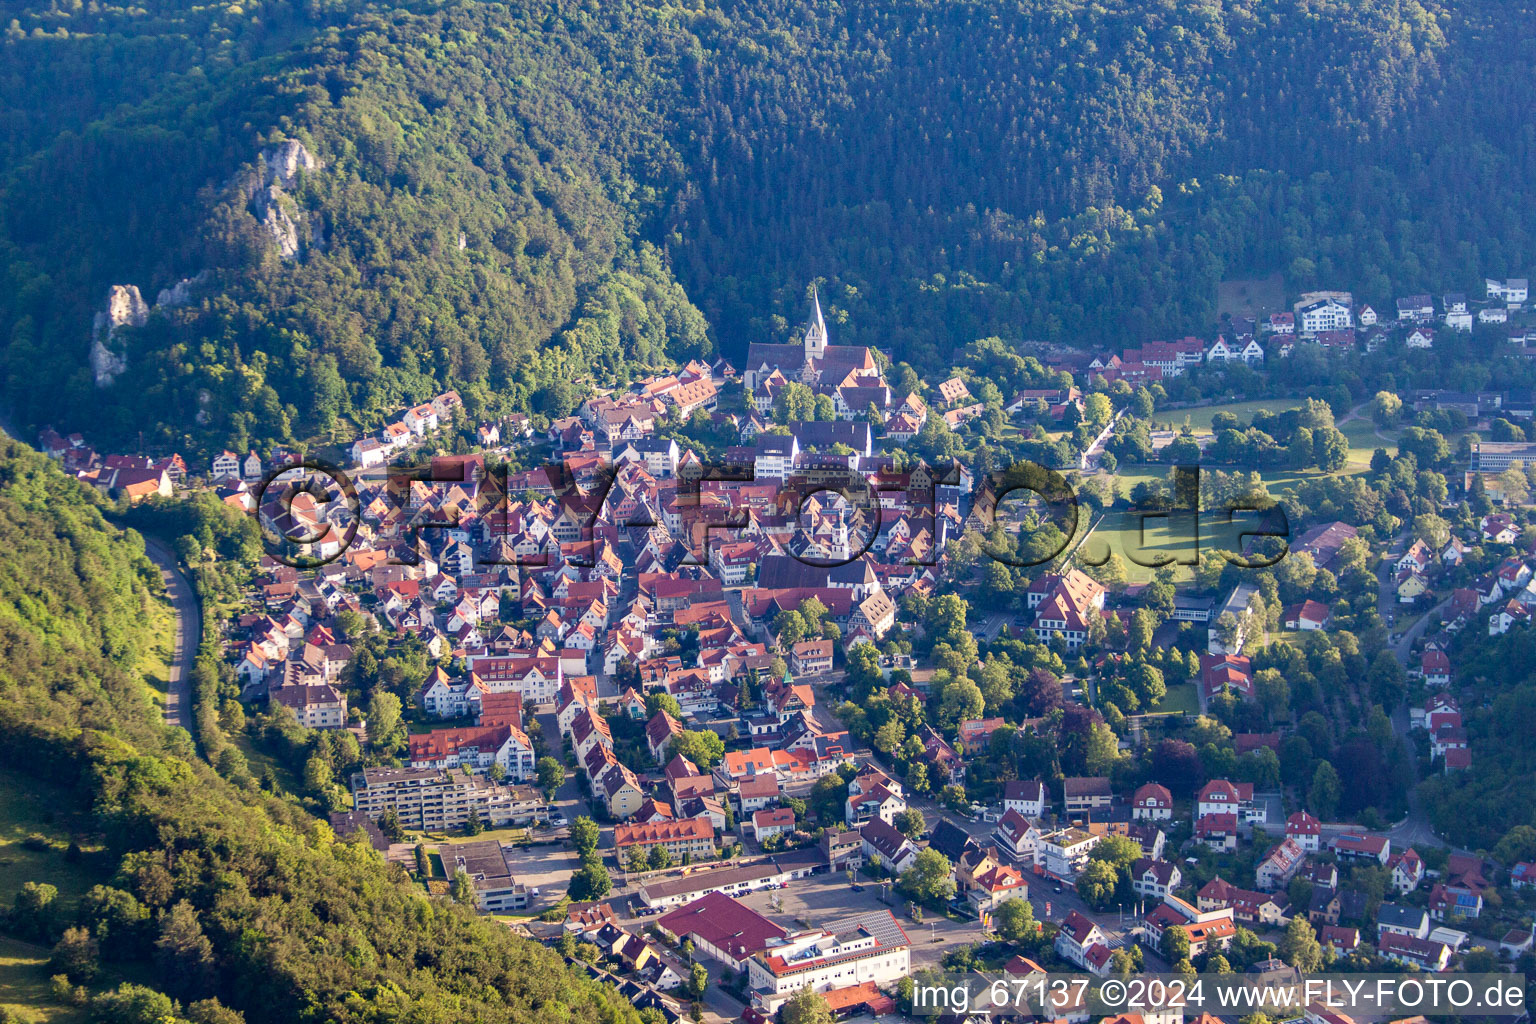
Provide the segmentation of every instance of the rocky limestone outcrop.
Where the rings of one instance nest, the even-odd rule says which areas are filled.
[[[142,327],[147,320],[150,309],[135,285],[112,285],[108,291],[106,308],[96,313],[93,326],[90,360],[96,384],[101,387],[111,384],[126,367],[126,354],[110,346],[119,327]]]
[[[258,192],[251,202],[252,211],[276,244],[283,260],[296,260],[301,254],[299,226],[283,206],[285,195],[275,184]]]
[[[274,241],[282,258],[289,261],[299,259],[308,247],[323,244],[323,231],[318,219],[313,226],[307,223],[308,219],[288,194],[298,183],[301,173],[312,173],[320,168],[320,163],[299,141],[290,139],[265,148],[259,155],[259,179],[249,196],[250,210]]]
[[[313,172],[319,168],[319,163],[301,142],[290,139],[270,146],[263,150],[260,155],[266,185],[274,185],[285,190],[291,190],[297,182],[300,172]]]
[[[120,327],[143,327],[153,309],[167,309],[190,304],[196,290],[208,284],[213,275],[206,269],[191,277],[182,279],[169,288],[161,289],[152,308],[143,298],[136,285],[113,285],[108,290],[106,309],[96,312],[93,324],[90,360],[96,384],[101,387],[111,385],[127,366],[127,354],[120,344],[113,344]]]
[[[243,193],[249,209],[273,239],[283,260],[297,260],[306,250],[324,245],[324,222],[303,212],[290,194],[303,175],[320,170],[321,164],[300,141],[290,139],[268,146],[259,153],[255,172],[246,169],[229,184]],[[120,327],[141,327],[147,321],[151,308],[135,285],[114,285],[109,288],[106,308],[95,313],[89,361],[98,387],[110,386],[129,364],[121,343],[113,344]],[[158,309],[189,305],[197,290],[212,280],[207,269],[158,292],[156,303]]]
[[[206,269],[191,277],[182,279],[169,288],[162,289],[157,296],[155,304],[156,308],[170,308],[188,305],[192,300],[195,291],[206,284],[211,277]]]

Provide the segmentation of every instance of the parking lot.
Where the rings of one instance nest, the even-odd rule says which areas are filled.
[[[546,909],[565,895],[572,874],[581,866],[577,857],[570,847],[562,845],[545,845],[529,847],[503,847],[506,860],[515,879],[530,889],[537,888],[541,891],[539,897],[530,899],[529,909],[535,911]]]
[[[845,873],[833,874],[820,874],[790,882],[788,889],[755,891],[739,898],[741,902],[792,931],[799,927],[816,928],[857,914],[890,909],[912,941],[913,963],[919,965],[935,962],[951,948],[982,939],[979,921],[954,921],[925,910],[923,924],[914,923],[906,912],[906,901],[898,895],[892,895],[890,905],[881,901],[882,884],[861,881],[862,892],[852,892]],[[774,897],[782,897],[782,911],[776,913],[769,904]]]

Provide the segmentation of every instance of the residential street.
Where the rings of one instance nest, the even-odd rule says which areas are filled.
[[[1410,846],[1416,843],[1423,845],[1444,843],[1433,830],[1428,817],[1422,808],[1417,790],[1417,761],[1411,757],[1410,764],[1415,772],[1414,788],[1408,793],[1409,811],[1405,818],[1387,831],[1395,845]],[[1407,548],[1409,535],[1406,531],[1393,539],[1377,569],[1379,581],[1378,612],[1384,622],[1391,622],[1404,606],[1398,603],[1393,582],[1393,566]],[[1441,601],[1404,630],[1400,639],[1389,644],[1389,648],[1406,670],[1409,666],[1413,646],[1432,624],[1438,625],[1440,611],[1446,602]],[[1408,709],[1404,704],[1392,710],[1391,721],[1399,740],[1413,750]]]
[[[1031,867],[1023,866],[1030,890],[1030,897],[1038,920],[1058,923],[1074,910],[1095,921],[1111,937],[1110,948],[1115,948],[1131,921],[1125,920],[1115,911],[1099,912],[1091,910],[1069,885],[1063,884],[1049,875],[1034,875]],[[946,819],[960,827],[984,846],[995,846],[992,836],[997,824],[960,815],[941,806],[929,796],[908,793],[907,805],[922,812],[928,829],[932,830],[940,820]],[[860,760],[870,760],[888,772],[890,768],[866,751],[858,754]],[[1059,883],[1061,892],[1054,890]]]
[[[590,814],[582,795],[575,772],[566,767],[565,780],[557,791],[552,805],[570,822],[579,815]],[[543,740],[551,757],[560,760],[561,738],[556,717],[552,705],[540,706],[548,710],[537,710],[534,716],[540,724]]]

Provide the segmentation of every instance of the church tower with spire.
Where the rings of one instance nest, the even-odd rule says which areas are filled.
[[[804,351],[806,359],[820,359],[823,355],[828,343],[827,331],[819,301],[819,293],[813,284],[813,306],[804,339]]]

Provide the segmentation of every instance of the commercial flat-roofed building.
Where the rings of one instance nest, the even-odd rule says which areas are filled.
[[[642,886],[639,895],[646,905],[653,908],[684,905],[712,891],[732,896],[788,881],[791,876],[790,872],[778,865],[776,861],[770,860],[763,863],[698,871],[680,878],[670,878]]]
[[[1526,464],[1536,463],[1536,443],[1526,442],[1503,442],[1484,441],[1472,443],[1470,469],[1474,472],[1500,473],[1509,468],[1515,462]]]
[[[503,913],[527,907],[528,889],[514,879],[500,843],[492,840],[442,846],[439,850],[445,869],[454,874],[461,870],[468,874],[474,886],[477,909],[484,913]]]
[[[853,916],[826,926],[769,941],[767,948],[752,957],[747,967],[754,1005],[768,1014],[774,1012],[791,994],[804,988],[825,991],[870,983],[879,986],[893,983],[911,973],[910,940],[889,909]]]
[[[1067,878],[1075,876],[1086,864],[1092,850],[1102,838],[1103,833],[1094,834],[1079,828],[1066,828],[1040,836],[1034,853],[1036,864],[1044,867],[1046,871],[1057,877]]]
[[[351,786],[356,810],[377,821],[392,809],[405,828],[437,831],[462,827],[468,819],[470,808],[474,808],[485,825],[496,827],[528,823],[544,816],[544,803],[539,793],[530,787],[509,787],[498,784],[485,777],[428,768],[370,768],[352,775]]]

